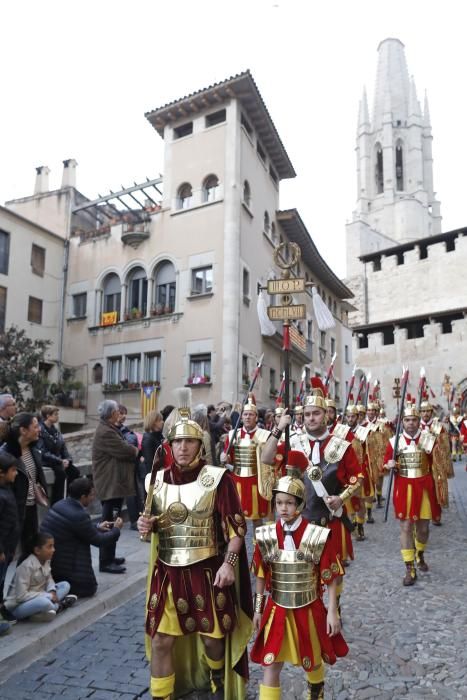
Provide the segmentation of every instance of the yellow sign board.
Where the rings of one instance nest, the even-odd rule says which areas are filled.
[[[305,292],[305,278],[291,278],[289,279],[275,279],[267,281],[267,290],[269,295],[278,294],[290,294],[294,293]]]
[[[111,312],[102,313],[101,316],[101,325],[104,326],[115,325],[118,321],[118,312],[116,311]]]
[[[306,304],[297,304],[299,305],[279,306],[269,306],[267,309],[269,319],[273,321],[295,320],[306,319]]]

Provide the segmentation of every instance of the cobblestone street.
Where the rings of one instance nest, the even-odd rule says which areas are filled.
[[[343,600],[344,635],[350,647],[350,654],[327,671],[326,700],[344,700],[348,698],[385,700],[403,698],[435,697],[453,699],[467,699],[467,619],[465,578],[467,570],[467,526],[465,520],[467,477],[463,463],[456,465],[457,479],[452,484],[451,508],[443,514],[443,527],[432,527],[426,556],[431,572],[420,576],[414,588],[403,588],[401,584],[404,568],[400,560],[397,525],[391,515],[387,524],[383,525],[383,510],[375,510],[376,524],[366,526],[367,541],[354,544],[357,557],[347,570]],[[144,595],[140,595],[68,640],[23,672],[11,677],[0,689],[1,700],[56,700],[60,698],[102,700],[149,700],[148,688],[149,672],[143,648]],[[302,671],[286,667],[283,672],[284,698],[304,698],[305,685]],[[252,665],[248,699],[256,698],[261,669]],[[189,700],[204,700],[207,696],[203,693],[192,693]]]

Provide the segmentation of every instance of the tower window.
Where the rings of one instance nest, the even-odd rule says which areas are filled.
[[[205,119],[205,123],[207,128],[226,121],[226,109],[222,109],[218,111],[207,115]]]
[[[402,145],[399,141],[396,146],[395,158],[396,178],[396,187],[397,191],[404,191],[404,181],[403,158],[403,152]]]
[[[193,133],[193,122],[190,121],[181,125],[173,129],[174,139],[178,139],[184,137]]]
[[[383,193],[384,189],[384,183],[383,160],[383,152],[381,146],[378,144],[376,147],[376,166],[375,170],[376,184],[376,188],[377,194]]]
[[[186,209],[192,206],[192,186],[188,183],[184,183],[179,187],[177,201],[177,209]]]
[[[243,187],[243,201],[249,208],[251,205],[251,191],[249,183],[245,179]]]

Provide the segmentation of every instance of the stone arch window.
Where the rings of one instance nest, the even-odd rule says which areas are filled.
[[[404,176],[403,147],[403,143],[399,138],[396,143],[395,152],[395,163],[396,185],[396,191],[404,191]]]
[[[383,193],[384,189],[384,181],[383,158],[383,151],[380,143],[375,144],[375,178],[376,190],[377,194]]]
[[[203,193],[203,202],[210,202],[215,201],[218,197],[219,180],[217,176],[212,173],[205,178],[202,189]]]
[[[92,371],[92,383],[97,384],[102,383],[103,381],[103,367],[101,363],[97,363],[93,366]]]
[[[277,244],[277,240],[278,238],[276,230],[276,227],[274,222],[271,222],[271,239],[274,244]]]
[[[175,309],[176,295],[176,272],[173,264],[169,261],[163,261],[158,266],[155,273],[155,309],[157,314],[168,313],[173,313]]]
[[[114,273],[110,273],[104,278],[103,285],[103,304],[102,313],[117,312],[117,318],[119,321],[121,297],[121,284],[118,275]]]
[[[147,302],[148,282],[145,270],[141,267],[135,267],[130,272],[128,276],[127,308],[127,312],[136,317],[147,316]]]
[[[191,207],[193,198],[192,187],[190,183],[184,183],[178,188],[177,199],[177,209],[186,209]]]
[[[264,214],[264,221],[263,228],[264,232],[268,235],[270,234],[270,219],[269,215],[267,211],[265,211]]]
[[[249,184],[247,180],[245,180],[243,186],[243,201],[249,208],[251,205],[251,189]]]

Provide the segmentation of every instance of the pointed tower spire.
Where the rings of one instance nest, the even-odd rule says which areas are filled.
[[[382,127],[383,119],[383,114],[390,112],[394,121],[406,122],[408,114],[409,86],[409,78],[404,49],[404,44],[397,38],[387,38],[378,45],[378,62],[376,78],[372,126],[375,131]]]
[[[368,105],[366,89],[364,86],[362,97],[359,103],[359,108],[358,123],[357,132],[359,133],[364,130],[370,127],[370,123]]]
[[[420,104],[418,100],[415,82],[412,75],[410,81],[409,98],[409,102],[408,117],[412,116],[421,117],[421,108]]]
[[[431,128],[431,120],[430,115],[428,98],[426,90],[425,89],[424,104],[423,117],[424,127],[432,129]]]

